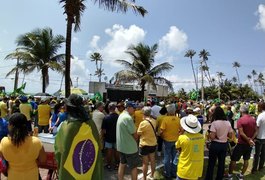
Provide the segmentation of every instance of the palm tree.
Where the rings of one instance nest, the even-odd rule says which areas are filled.
[[[80,30],[81,17],[83,13],[86,8],[85,3],[84,5],[85,0],[60,0],[59,3],[63,3],[64,13],[67,17],[66,19],[67,23],[66,34],[66,47],[65,51],[66,57],[65,80],[65,95],[67,98],[70,94],[70,75],[71,55],[71,50],[72,28],[73,24],[74,26],[74,30],[75,32],[79,30]],[[133,12],[138,13],[144,16],[147,12],[143,7],[135,5],[136,4],[128,2],[125,0],[111,0],[113,1],[105,0],[95,0],[95,2],[99,1],[99,6],[111,11],[116,11],[127,12],[128,7],[130,7],[135,11]],[[134,2],[134,0],[131,1]]]
[[[102,57],[100,53],[96,52],[94,52],[94,53],[90,55],[91,62],[95,62],[96,66],[96,71],[98,68],[98,62],[101,61],[102,61]]]
[[[95,75],[99,77],[99,82],[101,82],[101,78],[103,74],[104,75],[103,71],[105,70],[103,69],[102,68],[102,64],[103,60],[101,54],[97,52],[93,52],[95,53],[91,54],[90,58],[93,63],[95,60],[96,66],[96,68]],[[98,62],[100,62],[100,67],[98,67]]]
[[[49,84],[49,77],[48,70],[50,69],[54,70],[58,72],[62,72],[61,62],[64,60],[65,56],[64,54],[57,54],[62,45],[65,41],[65,39],[62,35],[58,35],[54,36],[51,28],[47,28],[41,29],[32,30],[34,31],[19,36],[16,41],[18,47],[15,52],[17,56],[13,56],[14,54],[7,55],[6,59],[10,59],[12,57],[18,57],[22,61],[21,65],[20,62],[17,67],[23,69],[24,67],[26,73],[30,73],[35,70],[41,71],[42,77],[42,92],[46,93],[45,92],[46,88]],[[27,68],[25,69],[25,65]]]
[[[238,72],[238,68],[241,66],[240,63],[239,64],[236,60],[235,62],[232,63],[234,64],[232,64],[236,71],[238,84],[240,84],[239,73]]]
[[[144,97],[145,86],[147,83],[153,86],[153,88],[156,88],[156,83],[160,82],[161,83],[166,83],[171,90],[173,90],[172,83],[168,80],[160,75],[170,70],[174,67],[173,66],[167,62],[154,66],[155,60],[156,59],[154,59],[158,49],[158,45],[156,44],[150,47],[141,43],[140,43],[136,45],[131,45],[126,52],[131,58],[132,62],[131,62],[124,60],[115,60],[126,67],[124,68],[127,68],[116,73],[115,72],[116,80],[116,81],[121,82],[133,82],[138,81],[141,87],[142,94]]]
[[[221,85],[223,82],[223,77],[226,75],[222,72],[217,72],[217,76],[219,81],[219,85]]]
[[[99,80],[99,82],[101,82],[101,78],[104,74],[105,76],[104,69],[100,68],[95,71],[95,76],[98,76]]]
[[[247,78],[249,82],[249,86],[252,87],[252,82],[251,84],[252,76],[251,75],[247,75]]]
[[[201,68],[205,75],[205,76],[207,79],[211,87],[212,85],[212,79],[209,79],[208,74],[207,76],[207,71],[209,71],[209,67],[205,65],[202,65]]]
[[[234,84],[236,84],[238,81],[237,77],[233,76],[235,77],[231,77],[233,78],[231,79]]]
[[[211,86],[211,78],[209,70],[209,67],[207,63],[208,57],[209,55],[210,57],[210,53],[206,50],[204,49],[200,51],[199,56],[201,59],[202,57],[202,63],[204,63],[207,68],[206,72],[207,70],[207,75],[206,76],[209,81],[210,79],[209,83]]]
[[[193,50],[191,49],[189,50],[187,50],[184,57],[189,57],[190,59],[192,69],[195,83],[196,91],[198,91],[198,84],[195,72],[193,62],[193,58],[192,60],[193,56],[197,53]]]
[[[254,92],[255,90],[257,93],[256,86],[256,80],[255,82],[256,78],[257,72],[253,69],[251,73],[252,75],[252,79],[254,88]]]
[[[260,87],[261,94],[263,94],[264,78],[264,75],[261,73],[258,74],[257,82],[259,83]]]

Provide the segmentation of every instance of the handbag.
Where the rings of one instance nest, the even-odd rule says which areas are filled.
[[[6,177],[8,173],[8,162],[2,157],[0,157],[0,174],[3,173]]]

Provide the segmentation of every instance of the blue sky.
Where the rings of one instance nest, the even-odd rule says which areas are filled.
[[[240,62],[239,75],[242,83],[247,83],[247,76],[253,70],[265,73],[265,1],[259,0],[235,0],[231,1],[211,0],[163,0],[149,1],[137,0],[137,4],[144,6],[148,13],[144,18],[129,11],[125,14],[121,13],[109,12],[99,8],[93,1],[86,0],[87,8],[81,19],[81,32],[73,33],[72,46],[72,70],[71,75],[74,85],[77,86],[77,77],[79,87],[88,90],[88,80],[99,80],[89,74],[95,74],[95,64],[90,61],[89,57],[91,52],[99,51],[104,59],[103,68],[109,80],[116,71],[123,69],[114,60],[123,59],[129,60],[124,52],[129,45],[142,42],[151,46],[157,42],[159,46],[159,52],[156,57],[156,62],[161,63],[166,61],[174,65],[174,69],[163,75],[173,82],[175,91],[182,87],[187,90],[194,88],[192,72],[189,59],[184,57],[185,51],[193,48],[197,53],[194,58],[195,67],[198,68],[199,56],[199,51],[205,49],[211,53],[208,62],[211,75],[215,76],[217,71],[222,71],[227,79],[237,75],[231,64],[235,61]],[[20,35],[38,28],[51,27],[54,34],[60,34],[65,36],[66,26],[65,16],[61,7],[57,0],[10,0],[0,2],[0,85],[5,86],[7,91],[13,91],[13,76],[5,78],[6,73],[15,66],[15,60],[3,60],[5,56],[16,48],[15,40]],[[41,79],[40,72],[36,72],[25,77],[27,84],[25,92],[41,92]],[[52,93],[58,90],[60,86],[61,75],[50,71],[50,84],[46,91]],[[20,75],[20,84],[24,76]],[[60,50],[64,52],[64,47]]]

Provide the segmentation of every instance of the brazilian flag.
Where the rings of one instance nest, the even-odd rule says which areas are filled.
[[[93,121],[91,120],[84,122],[80,121],[76,119],[70,119],[63,122],[60,127],[55,139],[55,155],[58,165],[59,175],[59,179],[65,179],[69,180],[73,179],[80,180],[96,179],[99,180],[103,179],[103,169],[102,156],[101,156],[99,135],[95,125]]]

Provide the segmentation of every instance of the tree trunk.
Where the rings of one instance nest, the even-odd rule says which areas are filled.
[[[46,89],[46,80],[48,72],[48,68],[47,67],[43,67],[45,68],[42,68],[41,72],[42,70],[42,93],[45,93]]]
[[[141,85],[141,91],[142,97],[141,101],[144,101],[144,95],[145,87],[145,83]]]
[[[203,75],[202,62],[201,63],[201,99],[203,103],[204,101],[204,86]]]
[[[14,93],[17,88],[18,86],[18,79],[19,75],[18,68],[17,68],[16,69],[14,83]],[[17,66],[18,67],[19,62],[19,58],[17,58]]]
[[[192,58],[190,58],[191,62],[192,69],[195,83],[196,91],[198,91],[198,87],[197,78],[196,77],[194,68]]]
[[[66,54],[65,52],[66,56],[66,60],[65,73],[65,97],[68,98],[66,97],[70,96],[70,89],[71,87],[70,88],[71,81],[70,74],[71,70],[70,72],[71,66],[70,68],[71,64],[71,43],[72,27],[72,23],[71,19],[73,18],[67,17],[67,21],[66,38],[66,50],[65,48]]]
[[[239,75],[236,67],[237,81],[238,79],[238,85],[240,85],[240,82]]]

